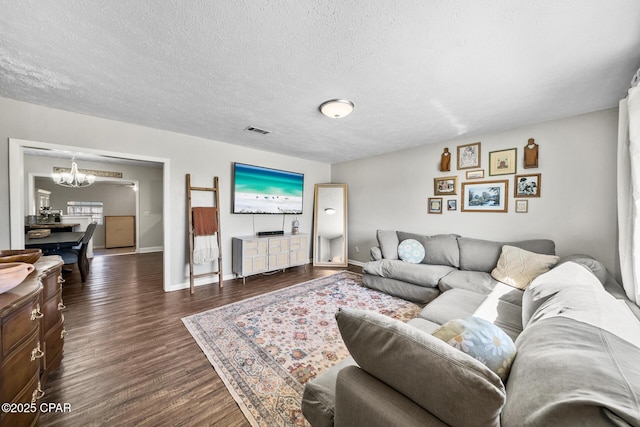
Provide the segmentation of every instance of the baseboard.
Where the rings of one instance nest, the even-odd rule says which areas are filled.
[[[137,252],[140,253],[147,253],[162,252],[163,250],[163,246],[154,246],[156,247],[151,247],[139,248]]]
[[[197,278],[194,281],[194,287],[196,287],[215,284],[217,287],[218,281],[218,276],[214,274],[210,276]],[[186,282],[168,285],[164,292],[178,291],[177,290],[190,289],[190,282],[186,280]],[[235,274],[229,275],[223,275],[223,281],[235,279]]]
[[[348,263],[351,264],[358,266],[363,267],[365,263],[363,262],[350,259],[349,258]]]

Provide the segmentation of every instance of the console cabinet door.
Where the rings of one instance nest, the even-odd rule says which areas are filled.
[[[281,237],[279,238],[269,238],[269,270],[273,270],[284,269],[289,266],[289,237]]]
[[[268,267],[268,242],[264,239],[253,239],[233,238],[232,243],[233,257],[232,264],[234,273],[243,277],[254,274],[267,271]]]
[[[294,266],[306,264],[308,261],[308,240],[306,235],[297,235],[291,237],[290,246],[290,265]]]

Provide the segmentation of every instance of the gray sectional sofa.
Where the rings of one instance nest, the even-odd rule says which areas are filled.
[[[555,243],[547,239],[528,240],[513,242],[499,242],[462,237],[454,234],[446,234],[430,236],[391,230],[378,230],[377,237],[379,245],[371,249],[371,262],[366,263],[363,268],[363,283],[369,287],[417,303],[427,303],[437,297],[441,292],[452,289],[463,289],[482,294],[488,294],[498,282],[490,274],[495,267],[505,244],[541,254],[555,255]],[[408,263],[399,259],[398,250],[399,243],[409,239],[415,239],[423,245],[425,252],[424,260],[417,264]]]
[[[418,317],[405,323],[374,313],[344,308],[335,316],[351,356],[305,385],[302,405],[303,413],[312,426],[559,426],[640,425],[640,309],[625,297],[623,289],[600,262],[588,256],[576,255],[558,259],[552,269],[540,274],[522,289],[498,281],[491,275],[503,260],[506,247],[518,247],[545,257],[556,253],[552,240],[535,240],[505,243],[466,238],[454,235],[427,236],[391,231],[378,231],[379,246],[371,249],[372,261],[364,265],[363,283],[372,288],[426,305]],[[443,330],[461,323],[455,319],[478,320],[507,335],[514,346],[514,355],[505,360],[506,371],[499,372],[488,368],[489,364],[462,351],[465,344],[440,340]],[[398,245],[408,239],[420,241],[425,250],[424,260],[414,265],[398,259]]]

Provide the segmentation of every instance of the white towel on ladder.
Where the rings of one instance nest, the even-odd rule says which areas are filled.
[[[201,264],[212,261],[218,258],[219,250],[217,240],[217,233],[212,235],[200,236],[194,236],[193,260],[195,264]]]

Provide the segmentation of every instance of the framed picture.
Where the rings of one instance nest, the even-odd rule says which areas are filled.
[[[481,179],[485,177],[485,174],[483,169],[479,169],[481,170],[467,171],[466,174],[466,179]]]
[[[457,157],[458,161],[457,168],[458,170],[465,169],[481,168],[481,145],[480,141],[475,143],[457,146]]]
[[[435,214],[441,214],[442,212],[442,198],[428,198],[428,213]]]
[[[516,213],[527,213],[528,211],[528,200],[516,200],[516,202],[515,209]]]
[[[541,174],[528,174],[526,175],[516,175],[514,178],[514,197],[540,197],[541,191]]]
[[[434,178],[434,195],[457,195],[457,176],[452,176],[450,177]]]
[[[508,180],[497,180],[495,181],[485,181],[477,183],[462,182],[462,200],[461,211],[466,212],[508,212]]]
[[[451,199],[447,201],[447,207],[449,211],[456,211],[457,209],[457,200],[455,199]]]
[[[508,150],[494,151],[489,153],[489,176],[511,174],[515,174],[517,170],[517,148],[507,149]]]

